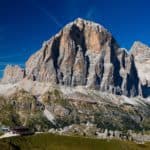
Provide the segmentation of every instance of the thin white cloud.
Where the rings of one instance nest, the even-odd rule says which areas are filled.
[[[63,26],[53,14],[52,16],[52,13],[46,9],[42,7],[39,7],[39,8],[44,14],[50,18],[50,20],[52,20],[58,27],[62,27]]]
[[[96,11],[95,8],[96,7],[91,7],[87,12],[86,14],[86,18],[89,19],[93,19],[95,11]]]
[[[57,16],[55,16],[48,10],[42,6],[41,5],[37,0],[36,1],[32,0],[31,0],[33,4],[33,6],[35,6],[37,8],[46,16],[52,21],[59,27],[62,27],[64,25],[59,21],[58,20],[56,17]]]

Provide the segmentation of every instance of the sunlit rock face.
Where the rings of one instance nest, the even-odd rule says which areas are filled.
[[[99,90],[111,92],[117,94],[123,94],[129,96],[134,96],[139,95],[140,91],[139,84],[139,80],[138,76],[134,62],[134,58],[127,54],[126,50],[120,48],[116,41],[108,31],[102,26],[93,22],[87,21],[79,18],[74,21],[68,24],[57,34],[49,40],[44,43],[40,51],[30,57],[26,64],[26,69],[27,77],[34,80],[41,81],[51,82],[64,85],[71,86],[75,86],[80,85],[85,86]]]
[[[4,76],[2,80],[1,79],[1,83],[6,83],[4,84],[10,83],[14,84],[15,83],[22,80],[25,76],[25,70],[23,69],[17,65],[13,66],[10,65],[6,66],[4,73]]]
[[[142,85],[140,86],[142,86],[143,96],[150,96],[150,48],[146,45],[140,42],[134,42],[133,46],[132,46],[130,51],[132,55],[133,55],[135,59],[135,63],[139,77]]]

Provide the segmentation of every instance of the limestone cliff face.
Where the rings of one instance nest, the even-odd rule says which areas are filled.
[[[54,83],[70,86],[74,86],[81,85],[96,89],[98,90],[107,91],[117,94],[123,94],[129,96],[134,96],[139,95],[140,91],[139,84],[139,80],[138,76],[134,62],[134,58],[128,55],[124,49],[119,48],[117,43],[113,37],[105,28],[98,24],[78,18],[73,22],[67,25],[57,34],[49,40],[44,43],[40,51],[39,51],[29,58],[26,64],[26,73],[28,78],[39,81],[53,82]]]
[[[150,96],[150,48],[146,45],[140,42],[134,42],[133,46],[132,46],[130,51],[132,55],[133,55],[135,59],[135,63],[137,70],[137,72],[139,76],[141,83],[142,90],[143,94],[143,96]]]
[[[12,83],[12,84],[22,80],[25,76],[25,70],[16,65],[14,66],[9,65],[7,66],[6,67],[4,72],[4,76],[1,82],[4,83]]]
[[[78,19],[73,22],[65,26],[57,35],[53,37],[48,41],[44,43],[42,49],[30,58],[27,64],[26,70],[29,77],[34,78],[40,81],[48,81],[60,83],[71,86],[72,85],[86,85],[88,81],[87,82],[87,78],[94,78],[89,71],[95,72],[94,70],[90,70],[96,65],[101,53],[105,48],[108,52],[111,44],[112,38],[110,34],[101,26],[85,20]],[[108,54],[109,56],[109,51]],[[107,49],[108,46],[108,50]]]

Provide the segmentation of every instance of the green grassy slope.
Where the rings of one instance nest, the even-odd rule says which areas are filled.
[[[0,140],[0,146],[2,149],[3,150],[10,150],[8,149],[17,150],[141,150],[141,149],[145,150],[149,150],[150,148],[150,143],[149,143],[142,145],[137,144],[132,142],[123,141],[113,140],[108,141],[106,140],[93,139],[78,137],[61,136],[57,135],[47,134],[39,134],[37,135],[25,137],[19,137],[11,138]]]

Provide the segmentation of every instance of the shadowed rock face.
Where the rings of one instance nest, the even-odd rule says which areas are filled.
[[[137,71],[137,65],[134,59],[134,54],[128,54],[125,49],[120,48],[118,44],[111,34],[102,26],[93,22],[84,20],[79,18],[74,21],[68,24],[59,32],[49,40],[43,43],[42,48],[30,57],[26,64],[26,78],[34,80],[43,82],[50,82],[56,84],[71,86],[76,86],[80,85],[84,86],[98,90],[105,91],[120,95],[133,96],[142,95],[142,91],[145,87],[145,85],[141,86],[140,84],[139,71]]]

